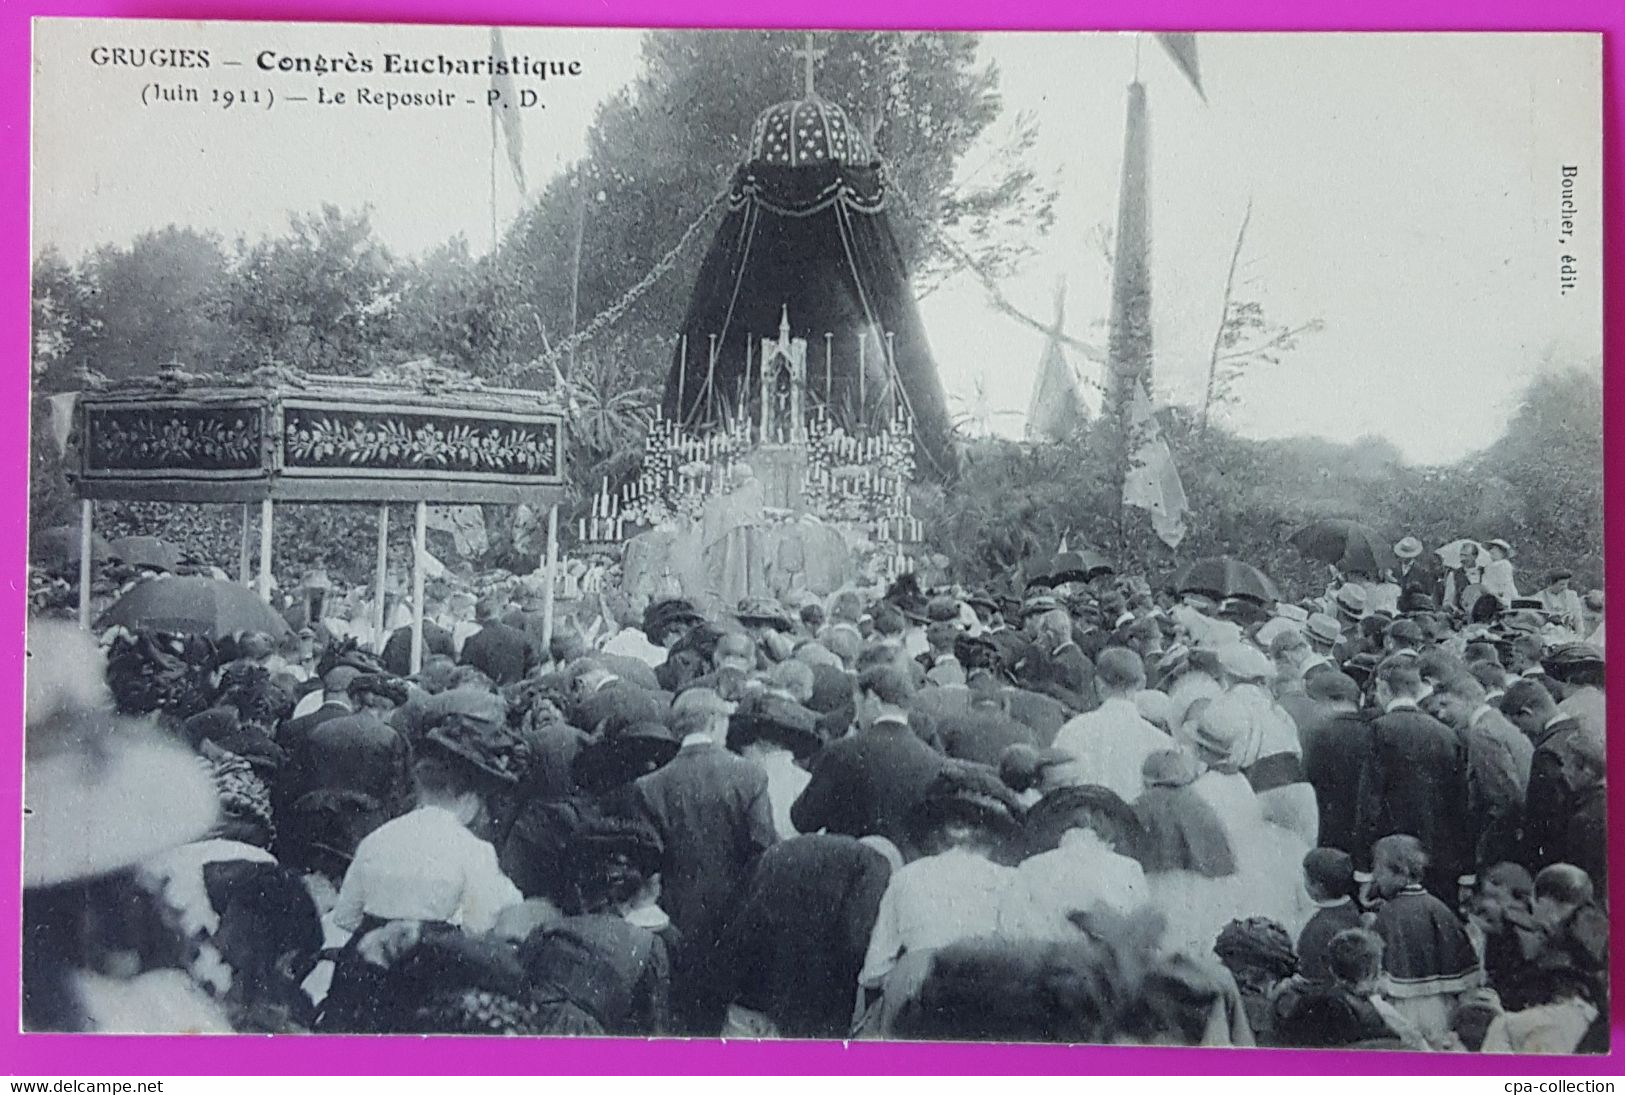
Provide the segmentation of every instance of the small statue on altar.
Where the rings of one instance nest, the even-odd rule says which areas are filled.
[[[795,386],[788,368],[778,369],[772,393],[772,410],[770,434],[771,440],[780,443],[787,443],[792,440],[794,432],[793,416],[794,412],[794,402],[793,398]]]

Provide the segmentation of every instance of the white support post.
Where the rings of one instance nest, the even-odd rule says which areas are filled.
[[[413,540],[412,613],[412,633],[410,667],[410,675],[416,676],[421,669],[423,657],[423,635],[426,540],[426,502],[421,500],[416,503]]]
[[[86,630],[90,629],[91,588],[93,569],[93,502],[87,498],[81,501],[81,512],[78,605],[79,625]]]
[[[261,501],[259,559],[259,567],[257,583],[257,592],[261,599],[270,604],[270,598],[273,516],[273,502],[269,497]]]
[[[376,551],[374,619],[375,625],[375,649],[381,653],[387,639],[386,629],[387,619],[386,612],[387,557],[389,522],[389,506],[386,502],[379,505],[377,528],[377,547]]]
[[[558,504],[554,503],[549,509],[547,542],[545,558],[545,583],[543,606],[542,643],[545,649],[540,653],[544,658],[551,659],[551,639],[553,635],[555,607],[555,596],[558,567]]]
[[[241,507],[241,519],[238,578],[240,584],[246,587],[251,584],[251,512],[249,504],[243,503]]]

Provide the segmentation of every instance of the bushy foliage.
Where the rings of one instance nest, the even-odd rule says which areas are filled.
[[[1431,549],[1461,537],[1507,539],[1516,546],[1519,588],[1537,589],[1550,568],[1573,569],[1582,588],[1601,587],[1603,570],[1601,382],[1595,373],[1577,370],[1544,374],[1531,383],[1503,436],[1488,448],[1449,466],[1408,466],[1390,442],[1368,437],[1346,445],[1313,437],[1262,441],[1238,437],[1219,425],[1200,431],[1192,413],[1178,407],[1165,412],[1163,425],[1190,500],[1186,538],[1176,553],[1154,538],[1141,511],[1127,510],[1121,525],[1107,462],[1085,433],[1063,444],[1034,445],[995,440],[974,442],[966,451],[962,478],[949,494],[934,490],[922,496],[929,542],[970,580],[1000,579],[1050,557],[1064,535],[1072,546],[1088,543],[1157,581],[1191,558],[1230,553],[1261,567],[1294,597],[1318,593],[1329,578],[1324,565],[1303,558],[1287,540],[1293,531],[1321,517],[1346,517],[1364,522],[1393,541],[1411,534]]]

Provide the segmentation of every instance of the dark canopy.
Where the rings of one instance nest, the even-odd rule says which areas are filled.
[[[759,340],[776,336],[786,310],[792,336],[807,339],[807,387],[810,407],[823,405],[828,391],[830,415],[848,429],[885,422],[896,401],[914,415],[919,471],[939,478],[948,475],[953,465],[945,397],[911,291],[908,274],[886,214],[886,183],[880,162],[857,165],[830,160],[794,166],[758,158],[740,167],[733,178],[727,213],[701,265],[682,330],[688,347],[685,367],[680,343],[667,381],[664,413],[692,424],[711,422],[751,401],[759,386]],[[707,392],[707,362],[711,335],[718,340],[712,388]],[[860,385],[858,341],[862,331],[870,330],[863,381]],[[885,351],[886,333],[893,335],[896,383],[892,384]],[[826,385],[826,332],[834,335]]]

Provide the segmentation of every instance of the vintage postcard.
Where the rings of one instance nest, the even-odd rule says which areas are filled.
[[[33,24],[32,409],[21,1012],[25,1031],[595,1035],[1404,1049],[1460,1053],[1605,1053],[1609,1034],[1603,588],[1601,35],[708,31],[42,19]]]

